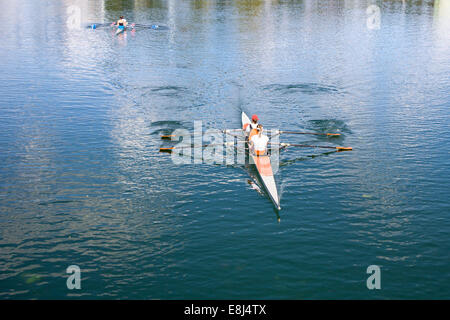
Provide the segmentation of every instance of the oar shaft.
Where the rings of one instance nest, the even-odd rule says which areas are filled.
[[[209,146],[207,145],[203,145],[197,146],[191,145],[188,145],[184,146],[179,146],[164,148],[160,148],[160,152],[171,152],[175,150],[180,149],[192,148],[201,147],[203,148]]]
[[[280,134],[296,134],[313,135],[317,135],[334,136],[340,136],[340,134],[336,133],[322,133],[306,132],[288,131],[279,131]]]
[[[172,151],[177,149],[194,148],[199,148],[199,147],[203,148],[219,146],[224,146],[233,145],[234,143],[235,142],[231,142],[227,143],[213,144],[195,145],[185,145],[170,147],[164,148],[160,148],[160,152],[172,152]]]

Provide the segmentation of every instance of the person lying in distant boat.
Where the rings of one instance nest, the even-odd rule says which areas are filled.
[[[263,132],[263,126],[260,124],[258,124],[256,129],[253,129],[249,137],[249,144],[255,155],[260,156],[266,154],[267,149],[267,145],[269,140],[268,136],[264,135]],[[253,135],[251,134],[254,133]]]

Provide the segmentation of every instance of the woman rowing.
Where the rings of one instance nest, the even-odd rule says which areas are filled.
[[[264,135],[263,132],[263,126],[260,124],[258,124],[256,129],[251,130],[253,131],[253,130],[257,131],[253,135],[249,136],[249,143],[250,147],[253,151],[256,156],[261,156],[266,154],[267,149],[267,145],[269,140],[268,136]]]
[[[123,30],[128,24],[128,23],[124,17],[122,16],[120,16],[120,19],[114,24],[117,25],[119,29]]]

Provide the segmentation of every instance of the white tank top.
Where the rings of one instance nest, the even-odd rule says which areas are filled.
[[[251,140],[252,141],[254,145],[254,149],[257,151],[265,151],[267,146],[267,143],[269,139],[266,135],[262,134],[261,137],[257,134],[252,137]]]

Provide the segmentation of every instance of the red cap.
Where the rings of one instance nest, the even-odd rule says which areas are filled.
[[[257,115],[255,113],[252,117],[253,122],[254,121],[258,121],[259,120]]]

